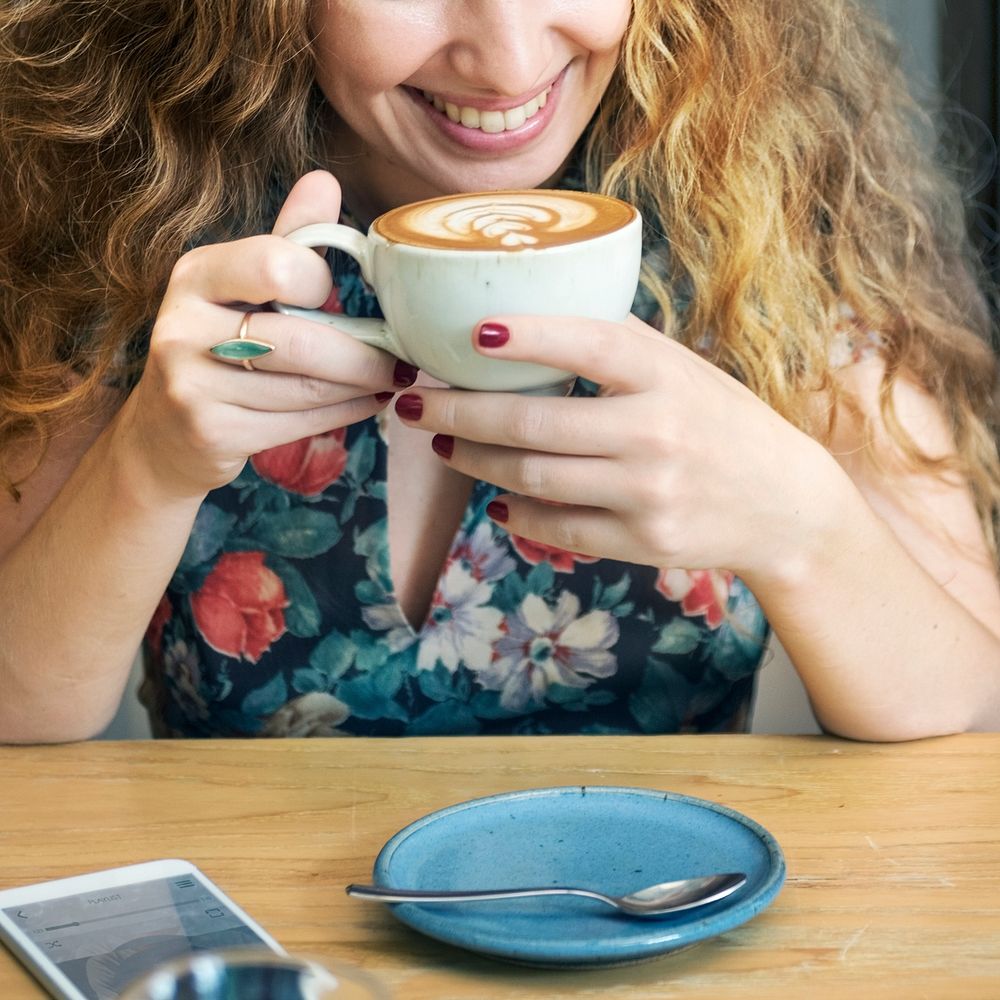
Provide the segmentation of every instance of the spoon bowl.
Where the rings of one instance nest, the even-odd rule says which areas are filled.
[[[618,897],[585,888],[558,886],[479,890],[446,890],[402,889],[371,885],[351,884],[346,887],[347,894],[359,898],[388,903],[410,902],[429,903],[460,903],[542,896],[569,895],[595,899],[631,916],[644,917],[657,917],[705,905],[725,898],[743,886],[747,880],[746,873],[735,872],[709,875],[659,883]]]

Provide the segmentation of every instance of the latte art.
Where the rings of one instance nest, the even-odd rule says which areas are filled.
[[[609,233],[621,228],[635,217],[634,209],[617,199],[580,192],[543,190],[493,192],[445,197],[402,206],[387,213],[375,221],[373,229],[390,242],[431,248],[504,251],[538,249],[575,243]]]
[[[545,233],[556,230],[560,221],[560,215],[548,208],[535,205],[502,202],[504,203],[477,204],[453,210],[445,208],[428,214],[433,219],[435,215],[442,228],[457,239],[478,244],[485,240],[510,248],[537,245]]]

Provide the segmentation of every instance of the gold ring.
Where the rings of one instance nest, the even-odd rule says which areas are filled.
[[[249,371],[257,371],[251,360],[272,353],[275,349],[274,345],[248,337],[250,319],[254,311],[246,311],[242,317],[237,337],[229,339],[212,346],[209,350],[212,355],[220,359],[238,361]]]

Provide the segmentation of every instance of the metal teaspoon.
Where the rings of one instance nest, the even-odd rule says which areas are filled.
[[[622,896],[612,896],[588,889],[562,886],[483,890],[442,891],[392,888],[373,885],[350,884],[346,888],[347,894],[359,898],[383,902],[451,903],[506,899],[548,895],[571,895],[596,899],[633,916],[654,917],[689,909],[723,899],[745,884],[748,877],[743,873],[736,872],[684,879],[656,884]]]

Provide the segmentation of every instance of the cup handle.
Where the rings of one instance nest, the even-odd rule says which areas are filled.
[[[315,309],[307,309],[274,301],[271,305],[280,313],[324,324],[335,328],[366,344],[382,349],[405,361],[410,362],[393,335],[385,320],[374,318],[357,318]],[[322,223],[305,226],[284,237],[305,247],[332,247],[346,252],[358,261],[363,279],[372,285],[370,245],[368,239],[361,233],[351,227],[332,223]]]

